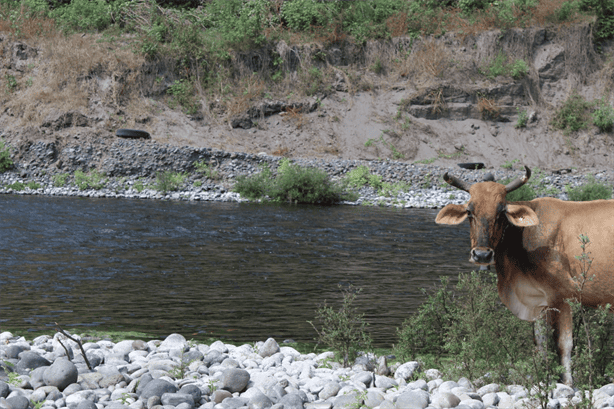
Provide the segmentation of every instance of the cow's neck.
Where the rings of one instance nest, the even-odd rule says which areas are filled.
[[[523,247],[522,228],[509,224],[505,230],[501,241],[495,250],[495,263],[498,279],[498,292],[502,301],[518,318],[529,321],[537,319],[548,304],[547,294],[533,277],[535,266],[531,263],[527,250]]]

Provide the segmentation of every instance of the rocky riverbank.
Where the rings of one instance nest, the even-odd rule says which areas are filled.
[[[77,144],[61,146],[55,142],[39,142],[24,146],[14,152],[15,168],[0,176],[0,193],[112,198],[163,199],[177,200],[240,202],[247,200],[232,191],[237,176],[257,173],[265,165],[275,171],[282,157],[277,156],[228,152],[208,148],[178,147],[145,140],[101,139],[90,145]],[[345,204],[392,206],[408,208],[438,208],[450,203],[464,203],[469,195],[448,186],[440,178],[447,170],[469,181],[481,181],[487,172],[493,174],[496,180],[515,178],[523,174],[522,170],[502,169],[486,169],[473,171],[456,168],[450,169],[434,165],[385,160],[353,160],[293,159],[296,164],[324,169],[334,180],[341,180],[353,169],[359,166],[367,166],[373,174],[381,176],[382,180],[393,184],[402,182],[410,187],[401,191],[384,195],[369,187],[361,188],[359,200]],[[614,181],[614,171],[598,169],[589,170],[565,169],[543,172],[533,168],[533,180],[539,179],[542,192],[550,191],[562,198],[566,198],[565,186],[577,186],[586,182],[589,174],[601,182],[611,185]],[[185,174],[185,179],[177,191],[163,192],[157,186],[156,175],[166,171]],[[76,172],[101,175],[96,188],[79,186],[74,177]]]
[[[107,340],[81,338],[87,363],[78,344],[57,333],[54,337],[40,336],[31,341],[4,331],[0,336],[0,408],[7,409],[168,409],[356,409],[364,407],[375,409],[453,408],[468,409],[537,407],[536,402],[523,386],[470,381],[465,378],[448,380],[436,369],[421,368],[418,362],[395,363],[389,367],[385,357],[359,357],[351,368],[343,368],[332,359],[332,352],[302,354],[291,346],[279,345],[273,338],[250,345],[237,346],[217,341],[209,345],[188,341],[181,334],[172,334],[162,341],[124,340],[116,343]],[[549,409],[578,404],[582,393],[558,383],[548,404]],[[608,384],[594,391],[594,407],[614,407],[614,384]]]

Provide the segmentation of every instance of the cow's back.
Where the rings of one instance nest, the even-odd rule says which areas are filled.
[[[614,304],[614,200],[601,200],[586,202],[572,202],[549,198],[541,198],[525,203],[535,211],[540,221],[539,225],[525,229],[523,233],[523,245],[528,251],[542,253],[547,249],[547,258],[540,263],[540,273],[546,284],[553,287],[559,297],[570,298],[577,295],[577,289],[581,272],[586,271],[587,280],[582,295],[585,304],[598,305],[606,303]],[[591,262],[590,266],[577,259],[583,254],[579,235],[585,235],[590,241],[585,250]]]

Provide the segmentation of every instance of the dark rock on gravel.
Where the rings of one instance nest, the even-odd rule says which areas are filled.
[[[232,393],[237,392],[242,392],[246,388],[248,383],[250,379],[250,375],[246,370],[234,368],[226,369],[222,374],[221,383],[222,381],[222,389],[227,390]]]
[[[175,393],[178,391],[177,387],[169,382],[162,379],[155,379],[147,383],[140,396],[142,400],[146,400],[153,396],[158,396],[162,397],[166,393]]]
[[[44,372],[43,379],[46,385],[51,386],[55,386],[62,391],[69,385],[78,382],[78,371],[75,365],[70,361],[66,359],[56,359],[52,365]]]
[[[32,370],[44,366],[50,366],[51,362],[34,352],[26,351],[21,354],[21,358],[19,362],[15,366],[15,371],[19,374],[27,374]]]

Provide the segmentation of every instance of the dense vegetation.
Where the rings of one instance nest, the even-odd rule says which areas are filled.
[[[79,59],[97,44],[112,43],[117,60],[129,68],[141,59],[166,63],[171,75],[164,74],[159,81],[165,85],[168,105],[177,105],[188,115],[217,109],[227,114],[244,112],[251,100],[277,94],[314,95],[325,91],[334,72],[323,69],[321,62],[327,57],[316,52],[311,56],[314,61],[290,69],[284,55],[273,45],[282,39],[288,45],[316,43],[326,46],[347,41],[360,45],[370,39],[387,39],[397,36],[441,35],[449,31],[456,31],[466,35],[486,30],[574,22],[597,18],[595,34],[597,39],[611,38],[614,28],[613,18],[614,0],[506,0],[494,2],[482,0],[363,0],[359,1],[335,0],[193,0],[189,1],[155,0],[0,0],[0,30],[17,38],[36,39],[53,39],[59,33],[80,35],[66,48],[76,54],[61,56],[62,60]],[[63,71],[72,78],[87,76],[89,72],[109,65],[110,55],[101,56],[100,63],[90,51],[86,61],[80,61],[78,65],[91,64],[77,72],[78,67]],[[494,73],[490,70],[485,75],[508,75],[519,79],[527,73],[526,62],[518,60],[501,65],[503,71]],[[9,72],[5,80],[7,95],[32,85],[32,77],[18,80]],[[374,60],[371,70],[378,75],[404,63],[393,59],[389,62]],[[259,58],[252,63],[237,64],[236,52],[259,49]],[[611,111],[599,111],[594,122],[602,129],[611,129]],[[122,98],[128,98],[128,89],[122,89]],[[69,82],[58,80],[66,89]],[[127,50],[131,57],[122,56]]]

